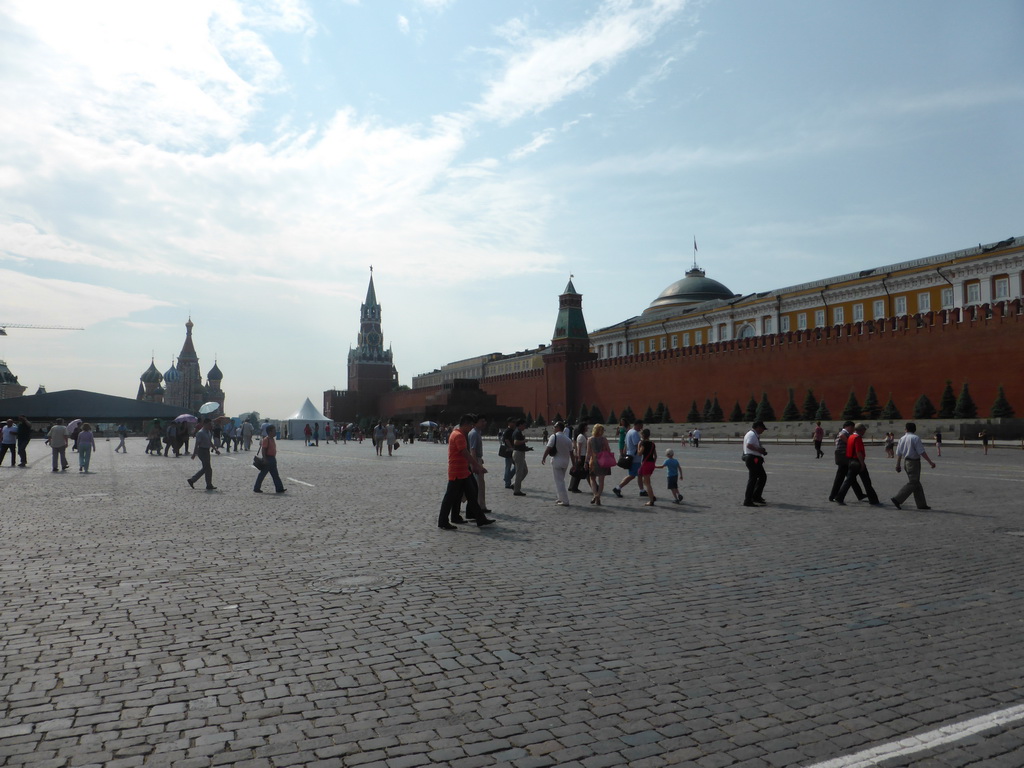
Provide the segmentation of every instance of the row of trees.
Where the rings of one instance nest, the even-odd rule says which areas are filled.
[[[913,408],[913,419],[945,418],[968,419],[978,417],[978,410],[965,381],[958,397],[954,392],[951,381],[947,381],[937,408],[924,393],[919,397]],[[890,395],[885,405],[881,405],[873,386],[869,386],[863,404],[859,402],[855,392],[851,391],[839,418],[846,420],[871,419],[894,420],[904,418]],[[789,398],[781,416],[781,421],[830,421],[833,417],[824,399],[817,401],[812,390],[808,389],[801,408],[796,405],[793,388],[788,390]],[[775,421],[778,417],[765,392],[759,401],[751,396],[744,410],[737,401],[728,418],[729,422],[760,421]],[[705,401],[704,409],[700,410],[694,400],[687,415],[687,422],[722,422],[724,414],[717,397]],[[1015,413],[1000,385],[997,397],[989,410],[992,418],[1011,418]]]
[[[727,420],[717,396],[706,399],[702,409],[693,401],[684,421],[690,423],[774,421],[779,419],[765,392],[758,401],[752,394],[744,409],[737,400]],[[922,394],[914,404],[912,413],[914,419],[969,419],[978,417],[978,410],[965,381],[958,397],[954,392],[952,382],[947,380],[937,408],[926,395]],[[839,417],[845,420],[872,419],[893,420],[904,418],[890,395],[885,404],[881,404],[873,386],[869,386],[862,404],[852,389]],[[807,390],[801,406],[797,405],[793,389],[788,389],[788,401],[781,414],[781,421],[828,421],[834,418],[824,399],[817,401],[812,389]],[[617,416],[614,410],[610,411],[606,421],[597,405],[589,407],[581,404],[575,423],[613,424],[623,417],[631,424],[637,417],[629,405]],[[649,406],[642,417],[646,424],[675,423],[663,401],[653,407]],[[997,398],[990,408],[992,418],[1010,418],[1015,414],[1000,385]],[[543,415],[526,414],[527,422],[538,427],[548,426]],[[554,421],[564,420],[561,414],[556,414]]]
[[[634,422],[637,417],[632,408],[628,406],[617,416],[614,410],[610,411],[605,421],[602,411],[595,405],[588,408],[585,404],[581,404],[574,423],[579,424],[585,423],[592,424],[616,424],[620,418],[626,418],[628,423]],[[660,423],[675,423],[668,409],[663,402],[659,402],[656,407],[648,406],[643,416],[644,422],[649,424]],[[548,423],[541,413],[534,419],[532,413],[527,413],[526,418],[528,423],[538,427],[546,427]],[[552,422],[564,420],[560,413],[553,418]]]

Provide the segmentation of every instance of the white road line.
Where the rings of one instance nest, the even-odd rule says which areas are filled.
[[[868,749],[861,752],[813,764],[806,768],[868,768],[888,760],[936,748],[941,745],[961,740],[975,734],[1003,726],[1024,719],[1024,705],[1018,705],[964,721],[944,726],[934,730]]]
[[[309,487],[315,487],[313,484],[298,480],[291,477],[286,478],[291,482],[297,483]]]

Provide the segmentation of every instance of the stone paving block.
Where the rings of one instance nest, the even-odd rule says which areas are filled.
[[[775,446],[769,480],[777,503],[746,516],[720,488],[737,483],[733,445],[686,451],[688,510],[640,510],[635,496],[611,500],[599,521],[587,510],[566,510],[553,526],[543,474],[531,473],[525,500],[494,494],[496,527],[439,537],[421,503],[443,492],[444,447],[416,444],[387,464],[362,446],[327,446],[315,455],[282,441],[281,461],[289,476],[308,479],[268,515],[247,490],[252,476],[242,457],[217,456],[218,494],[194,495],[181,488],[182,464],[171,459],[97,452],[97,473],[88,479],[105,501],[80,508],[52,503],[54,478],[33,468],[10,479],[4,494],[19,512],[3,518],[0,637],[0,748],[30,747],[75,765],[146,758],[150,766],[381,764],[400,758],[489,766],[526,749],[512,764],[584,765],[587,759],[615,757],[621,765],[716,765],[724,759],[762,766],[823,759],[1022,702],[1012,674],[1024,656],[1024,604],[1017,583],[1022,539],[998,532],[1015,526],[1017,462],[999,452],[985,458],[952,448],[926,486],[947,507],[927,516],[856,506],[843,511],[819,501],[831,475],[799,446]],[[335,593],[312,588],[315,581],[365,574],[401,577],[386,587]],[[1024,747],[1024,728],[1006,727],[985,749],[996,765]],[[961,749],[954,744],[933,756],[959,765]],[[376,514],[379,487],[388,489],[389,515]],[[987,516],[960,514],[958,498],[983,509]],[[876,486],[894,478],[879,467]],[[465,574],[484,574],[477,590]]]

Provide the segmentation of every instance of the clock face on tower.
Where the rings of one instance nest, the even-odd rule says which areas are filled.
[[[372,347],[377,346],[380,342],[380,335],[373,331],[366,334],[366,339],[367,345]]]

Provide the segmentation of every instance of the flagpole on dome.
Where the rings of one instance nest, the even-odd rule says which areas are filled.
[[[693,260],[693,266],[696,270],[697,266],[696,258],[698,249],[696,239],[694,234],[693,241],[693,249],[694,253]]]

